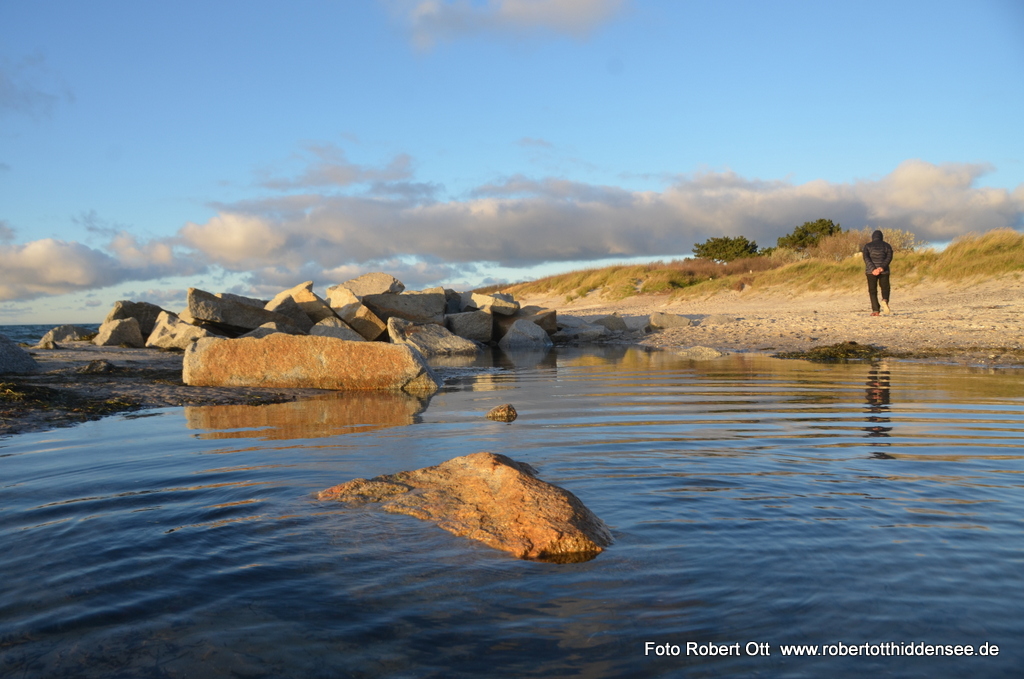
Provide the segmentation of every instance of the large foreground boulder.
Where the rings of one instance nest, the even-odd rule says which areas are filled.
[[[470,355],[478,353],[481,349],[475,342],[456,335],[444,327],[436,324],[414,324],[393,316],[388,322],[388,331],[391,341],[395,344],[403,344],[413,347],[426,357],[445,355]]]
[[[356,503],[377,502],[388,512],[406,514],[433,522],[449,532],[475,540],[522,558],[566,563],[584,561],[594,557],[613,542],[608,528],[571,492],[537,479],[533,467],[499,454],[481,452],[455,458],[436,466],[367,479],[356,479],[320,492],[318,498]]]
[[[341,390],[403,390],[413,393],[433,393],[442,383],[429,368],[420,354],[406,346],[374,342],[350,342],[331,337],[303,336],[275,333],[263,338],[244,338],[229,340],[208,338],[197,341],[186,350],[183,365],[183,380],[185,384],[197,386],[246,386],[276,388],[311,388]]]
[[[41,372],[41,368],[34,358],[30,355],[16,343],[0,333],[0,374],[29,374]]]

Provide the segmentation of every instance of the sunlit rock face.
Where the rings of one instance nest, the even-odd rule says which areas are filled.
[[[157,305],[145,302],[137,302],[125,300],[118,300],[114,305],[104,320],[104,323],[122,319],[135,318],[138,323],[140,332],[143,338],[148,337],[154,328],[158,317],[164,310]]]
[[[407,346],[373,342],[352,342],[331,337],[291,335],[276,333],[263,338],[244,338],[225,340],[208,338],[197,341],[185,351],[183,366],[183,382],[196,386],[244,386],[278,388],[307,388],[341,390],[403,390],[413,393],[434,393],[441,385],[441,381],[429,368],[420,354]]]
[[[404,284],[393,276],[382,272],[371,272],[333,287],[339,288],[343,287],[348,289],[358,298],[368,295],[390,293],[402,293],[405,289]],[[326,291],[330,294],[333,288],[330,288]]]
[[[92,342],[98,346],[126,346],[139,348],[145,346],[145,340],[141,332],[138,321],[134,318],[122,318],[104,322],[100,327],[99,332]]]
[[[320,492],[317,498],[355,503],[378,502],[388,512],[406,514],[430,521],[453,534],[473,539],[521,558],[560,562],[578,562],[593,558],[612,542],[608,528],[571,492],[540,480],[531,466],[494,453],[481,452],[455,458],[436,466],[366,479],[356,479]]]
[[[313,292],[313,281],[307,281],[280,293],[264,307],[272,311],[278,311],[277,306],[283,303],[286,298],[290,298],[301,310],[313,325],[327,318],[337,317],[328,303]]]
[[[203,328],[181,321],[176,315],[169,312],[163,311],[158,317],[153,329],[146,342],[146,347],[154,348],[177,349],[185,349],[198,339],[214,336],[211,332]]]
[[[388,320],[388,330],[391,341],[395,344],[403,344],[414,348],[426,357],[449,355],[474,355],[480,351],[480,347],[474,342],[454,334],[444,327],[436,324],[415,324],[395,317]]]
[[[443,288],[434,288],[429,290],[398,293],[388,293],[365,295],[361,298],[362,304],[369,308],[375,315],[385,322],[390,318],[395,317],[416,323],[432,323],[443,324],[445,311],[447,307],[447,299]]]
[[[465,310],[479,309],[498,315],[513,315],[519,311],[520,307],[519,303],[515,301],[511,294],[497,293],[489,295],[471,292],[467,292],[462,295],[462,305]]]

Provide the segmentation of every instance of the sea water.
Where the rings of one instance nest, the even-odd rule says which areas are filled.
[[[611,348],[593,351],[567,349],[505,361],[441,365],[447,385],[429,400],[395,393],[330,393],[318,399],[273,405],[172,408],[133,413],[52,431],[0,439],[0,676],[7,677],[772,677],[1017,677],[1024,666],[1024,378],[1018,373],[896,362],[828,366],[742,355],[695,363],[664,352]],[[317,491],[350,479],[419,468],[485,449],[537,467],[540,478],[570,490],[611,527],[615,543],[592,561],[565,565],[520,560],[408,516],[314,499]],[[485,420],[486,410],[508,401],[520,414],[511,425]]]
[[[12,341],[16,343],[23,343],[31,345],[35,345],[47,332],[55,327],[54,325],[42,324],[23,324],[21,325],[0,325],[0,334],[5,336]],[[98,332],[99,324],[75,324],[93,332]]]

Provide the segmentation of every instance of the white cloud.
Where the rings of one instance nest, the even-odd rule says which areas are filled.
[[[883,178],[843,183],[745,179],[732,172],[708,172],[678,177],[663,191],[635,191],[556,178],[537,179],[518,175],[480,186],[461,199],[436,200],[427,192],[344,195],[331,191],[282,195],[218,205],[219,214],[203,224],[187,223],[173,239],[141,242],[122,229],[103,231],[110,240],[104,250],[50,239],[20,245],[0,243],[0,301],[104,287],[127,280],[149,280],[172,275],[190,275],[212,266],[248,284],[255,294],[268,295],[307,279],[326,286],[372,270],[391,271],[411,287],[431,286],[442,280],[480,280],[490,266],[520,268],[547,262],[579,262],[614,257],[648,256],[652,259],[689,253],[695,243],[717,235],[744,235],[767,247],[805,221],[828,217],[848,228],[897,228],[911,230],[924,240],[943,241],[967,232],[1003,227],[1024,228],[1024,185],[1011,191],[975,186],[989,167],[977,164],[935,164],[909,159]]]
[[[945,239],[968,231],[1021,225],[1024,200],[1006,190],[974,187],[986,166],[961,164],[935,165],[911,159],[883,179],[842,184],[814,181],[803,184],[745,179],[731,172],[710,172],[679,178],[665,190],[641,192],[552,178],[537,180],[519,175],[477,188],[464,200],[414,202],[387,198],[308,194],[221,206],[225,211],[205,225],[188,225],[182,237],[205,257],[223,266],[273,267],[282,272],[312,265],[326,270],[413,255],[456,264],[487,261],[510,267],[534,265],[540,262],[689,253],[694,243],[716,235],[747,235],[766,247],[804,221],[825,217],[854,229],[864,226],[910,229],[924,239]]]
[[[421,48],[429,48],[439,41],[448,41],[480,34],[493,34],[520,37],[541,32],[550,32],[567,35],[577,39],[584,38],[619,12],[626,4],[626,0],[488,0],[482,3],[465,0],[420,0],[416,2],[391,2],[392,6],[397,6],[410,26],[414,43]]]
[[[200,272],[204,266],[174,252],[170,244],[156,241],[141,245],[132,235],[121,233],[107,247],[113,254],[76,242],[69,242],[49,238],[22,244],[0,243],[0,269],[4,274],[0,281],[0,300],[22,300],[104,287],[128,280],[149,280],[173,273],[188,275]]]
[[[263,216],[249,216],[242,214],[222,213],[202,225],[188,223],[180,232],[181,239],[188,246],[203,253],[208,261],[236,270],[258,266],[265,262],[288,258],[284,248],[288,241],[287,231],[274,227],[273,220]],[[297,221],[297,216],[284,216],[290,222]]]

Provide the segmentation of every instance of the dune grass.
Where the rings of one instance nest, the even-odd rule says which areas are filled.
[[[508,286],[490,286],[485,292],[504,291],[519,295],[534,294],[565,295],[567,302],[597,291],[604,299],[615,300],[644,293],[670,293],[674,296],[710,295],[723,290],[742,290],[749,287],[760,289],[773,288],[797,293],[821,289],[850,289],[862,286],[863,264],[855,243],[844,233],[845,241],[826,246],[808,254],[777,252],[770,256],[755,257],[724,264],[701,259],[658,261],[643,265],[623,265],[581,270]],[[902,240],[893,264],[893,273],[905,284],[921,283],[926,280],[956,283],[985,278],[1024,274],[1024,234],[1011,229],[998,229],[981,234],[969,234],[956,239],[941,254],[930,249],[916,250],[912,233],[900,232]],[[845,250],[853,250],[858,254],[836,257]]]

